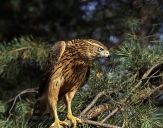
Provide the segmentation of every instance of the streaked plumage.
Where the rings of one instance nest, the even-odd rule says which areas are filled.
[[[109,52],[105,46],[99,42],[95,40],[89,39],[73,39],[75,40],[67,41],[62,41],[58,42],[53,46],[48,58],[45,75],[44,79],[44,83],[39,88],[38,96],[38,100],[34,110],[32,118],[35,118],[36,114],[40,116],[47,112],[50,112],[51,114],[55,119],[55,123],[59,128],[61,124],[65,124],[65,122],[63,122],[58,119],[57,110],[57,102],[60,98],[64,97],[67,102],[68,109],[68,113],[67,116],[74,125],[75,128],[76,126],[76,122],[80,122],[80,119],[77,118],[72,115],[71,108],[71,102],[75,94],[79,87],[83,86],[84,84],[87,80],[89,75],[90,67],[92,63],[96,58],[103,57],[107,57],[109,56]],[[54,122],[51,126],[52,127],[54,126]]]

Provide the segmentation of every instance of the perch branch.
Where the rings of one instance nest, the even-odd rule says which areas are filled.
[[[92,125],[97,126],[108,128],[122,128],[122,127],[114,125],[103,123],[95,121],[84,119],[82,120],[82,124],[88,124]],[[68,120],[66,119],[65,121],[68,125],[68,127],[71,127],[72,123]],[[55,128],[57,128],[56,124],[54,127]],[[63,125],[62,128],[64,128]]]

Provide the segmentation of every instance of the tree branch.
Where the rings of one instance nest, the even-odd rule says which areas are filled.
[[[102,120],[99,122],[104,123],[105,122],[116,113],[118,112],[119,108],[118,107],[116,108],[108,115]]]
[[[81,123],[84,124],[88,124],[96,126],[99,126],[107,128],[123,128],[115,125],[114,125],[103,123],[95,121],[84,119],[83,119]],[[71,128],[72,124],[69,120],[66,119],[65,121],[68,125],[69,128],[70,126]],[[58,128],[55,124],[54,128]],[[62,128],[66,128],[64,127],[62,126]]]
[[[82,116],[82,118],[87,119],[91,119],[96,117],[102,113],[108,110],[111,110],[113,107],[113,105],[109,103],[103,103],[105,104],[101,104],[97,106],[96,106],[89,110],[86,114]]]
[[[94,121],[90,120],[83,120],[83,123],[89,124],[93,125],[98,126],[109,128],[121,128],[121,127],[114,125],[112,125],[104,123]]]
[[[89,105],[80,113],[80,116],[84,115],[97,101],[99,98],[106,94],[106,92],[102,91],[103,92],[99,92]]]
[[[127,101],[130,99],[133,93],[143,82],[143,80],[149,79],[149,75],[151,74],[152,75],[151,73],[156,69],[162,66],[163,64],[163,63],[159,63],[155,65],[154,65],[149,69],[145,72],[140,81],[135,85],[131,91],[131,93],[126,97],[124,101],[126,102]],[[155,73],[155,72],[154,71],[154,73]]]
[[[37,93],[38,88],[28,88],[30,89],[26,89],[22,91],[14,97],[7,102],[7,108],[4,114],[8,117],[9,120],[10,118],[13,114],[13,112],[18,101],[19,100],[21,100],[21,97],[25,95],[26,94],[33,93],[31,94],[35,93],[33,94]]]
[[[141,101],[146,99],[156,92],[162,89],[163,89],[163,84],[159,85],[159,86],[154,88],[150,90],[151,91],[146,94],[142,95],[139,96],[139,100],[141,100]]]

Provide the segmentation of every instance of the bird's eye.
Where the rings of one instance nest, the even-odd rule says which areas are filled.
[[[99,53],[100,52],[104,50],[104,49],[100,47],[101,48],[98,48]]]

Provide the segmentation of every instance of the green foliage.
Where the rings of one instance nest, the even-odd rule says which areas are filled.
[[[141,44],[140,40],[137,39],[136,35],[129,35],[129,38],[127,38],[127,41],[124,41],[124,45],[117,51],[116,50],[116,54],[120,57],[120,63],[122,63],[122,65],[120,65],[120,68],[123,70],[129,70],[129,71],[134,73],[140,69],[144,67],[148,68],[153,65],[160,62],[160,63],[163,62],[163,58],[162,53],[163,55],[163,50],[162,42],[156,41],[155,42],[155,43],[151,45],[147,44]]]
[[[22,102],[18,103],[18,104],[16,108],[16,115],[14,115],[14,117],[10,120],[9,120],[2,116],[0,119],[0,127],[3,128],[14,128],[12,127],[19,128],[26,128],[27,126],[27,120],[28,118],[26,116],[27,111],[29,111],[29,105],[25,102]],[[5,111],[1,109],[0,109],[1,112]],[[0,105],[3,106],[4,106],[4,102],[3,104]]]
[[[0,91],[2,95],[0,97],[2,99],[7,99],[11,97],[21,90],[27,88],[27,87],[36,86],[38,85],[39,77],[41,73],[44,63],[46,60],[48,54],[49,46],[48,44],[32,39],[32,37],[22,37],[18,39],[15,39],[12,41],[8,43],[1,43],[0,46],[0,78],[1,82]],[[8,89],[9,90],[14,93],[8,93]],[[15,86],[17,85],[22,85],[20,86]]]
[[[153,104],[153,99],[149,98],[146,102],[138,102],[137,96],[141,93],[142,89],[147,89],[151,83],[147,82],[147,87],[141,87],[136,90],[132,95],[132,101],[125,104],[123,104],[124,99],[130,95],[133,88],[139,81],[138,77],[137,79],[138,71],[142,68],[150,68],[152,65],[163,62],[163,49],[162,42],[154,41],[151,47],[145,44],[142,45],[141,41],[134,35],[133,36],[129,35],[124,42],[124,45],[117,50],[113,51],[113,58],[111,61],[112,67],[108,68],[101,66],[97,61],[93,64],[90,77],[88,83],[88,87],[80,89],[73,101],[73,113],[76,115],[84,109],[90,102],[98,92],[103,91],[113,91],[115,95],[107,95],[96,103],[96,105],[103,103],[110,103],[115,106],[121,104],[124,106],[124,110],[118,113],[108,120],[107,123],[114,124],[120,126],[124,125],[125,127],[134,128],[159,128],[163,127],[163,117],[158,110],[161,110]],[[34,71],[32,78],[27,76],[31,74],[29,69],[27,73],[26,71],[25,65],[31,65],[32,69],[39,67],[39,70],[41,70],[46,59],[49,48],[47,44],[35,41],[27,37],[23,37],[19,39],[16,39],[10,43],[5,43],[0,45],[1,52],[0,53],[3,56],[0,56],[1,73],[0,75],[1,79],[12,80],[14,88],[18,87],[20,91],[24,85],[25,84],[20,82],[20,79],[26,83],[27,87],[34,81],[35,85],[39,83],[39,79],[38,77],[42,71],[39,71],[39,75]],[[16,112],[13,117],[8,120],[1,113],[0,118],[0,127],[5,128],[9,128],[14,127],[19,128],[23,128],[27,127],[27,121],[29,117],[29,112],[31,108],[29,104],[26,100],[22,100],[16,107]],[[3,98],[0,103],[0,112],[4,112],[4,105],[5,103]],[[109,112],[105,112],[100,115],[97,120],[104,118]],[[63,113],[60,117],[64,118],[65,114],[68,110],[62,110],[58,110]],[[3,89],[2,93],[4,93],[4,87],[8,86],[4,83],[2,90]],[[83,127],[88,128],[93,126],[86,125],[81,126]],[[25,77],[22,77],[22,75],[25,71],[26,73]],[[18,70],[23,67],[21,72]],[[43,126],[42,122],[39,126]],[[36,63],[31,63],[34,61]],[[11,97],[10,95],[7,96]]]
[[[5,43],[1,43],[0,46],[0,74],[2,74],[7,66],[8,66],[8,64],[17,60],[20,59],[22,61],[29,60],[33,61],[32,60],[36,61],[37,64],[41,66],[44,60],[47,56],[48,45],[47,44],[34,41],[28,37],[23,37],[19,39],[17,39],[15,38],[14,40],[7,44]]]

